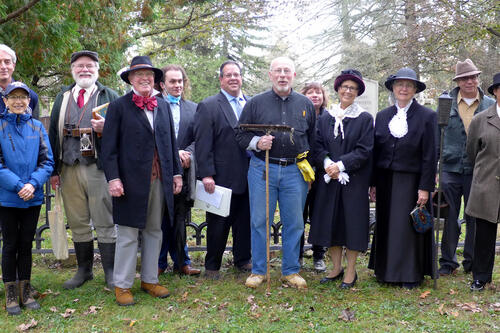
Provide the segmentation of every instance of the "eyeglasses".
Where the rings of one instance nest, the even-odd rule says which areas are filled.
[[[341,91],[348,91],[357,92],[359,88],[351,86],[341,85],[340,88]]]
[[[8,99],[14,100],[17,101],[21,101],[26,100],[30,97],[29,96],[23,95],[9,95],[5,97]]]
[[[416,85],[414,83],[410,82],[400,82],[396,81],[393,85],[393,87],[400,88],[405,88],[407,89],[416,88]]]
[[[272,73],[276,74],[278,75],[284,73],[282,74],[288,75],[292,73],[292,70],[288,68],[275,68],[277,69],[272,69]]]
[[[98,68],[93,64],[79,64],[77,65],[73,65],[73,67],[79,70],[83,70],[85,68],[89,70],[94,70],[92,69]]]
[[[223,73],[223,77],[226,78],[230,79],[231,78],[240,78],[241,76],[241,74],[239,73]]]

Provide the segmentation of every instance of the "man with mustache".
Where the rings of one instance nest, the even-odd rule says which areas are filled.
[[[95,227],[107,288],[113,288],[113,273],[116,233],[112,217],[112,206],[104,173],[101,169],[100,157],[101,139],[98,133],[102,133],[105,121],[102,115],[96,114],[93,120],[92,109],[115,100],[119,97],[116,92],[98,82],[99,58],[96,52],[85,50],[71,54],[71,72],[75,83],[62,89],[56,98],[52,109],[49,133],[50,142],[54,153],[55,167],[50,181],[53,189],[61,187],[65,211],[72,234],[78,266],[76,275],[62,285],[66,289],[75,289],[94,277],[92,272],[94,248],[94,237],[91,226]],[[85,132],[90,132],[94,149],[89,156],[86,151],[82,156],[82,149]]]

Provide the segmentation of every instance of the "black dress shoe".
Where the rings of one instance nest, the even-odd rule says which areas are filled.
[[[336,276],[332,277],[325,277],[320,280],[320,284],[325,284],[334,281],[338,280],[343,277],[344,273],[344,269],[342,269]]]
[[[351,283],[347,283],[343,281],[342,282],[339,287],[341,289],[348,289],[353,288],[357,280],[357,272],[355,272],[355,276],[353,281]]]
[[[471,285],[470,288],[471,291],[483,291],[486,284],[487,283],[479,280],[474,280]]]

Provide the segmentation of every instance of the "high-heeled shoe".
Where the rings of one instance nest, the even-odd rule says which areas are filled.
[[[343,277],[344,273],[344,269],[342,269],[337,275],[333,277],[329,277],[327,276],[323,278],[320,280],[320,284],[325,284],[334,281],[338,280]]]
[[[339,287],[341,289],[348,289],[353,288],[357,280],[357,272],[355,272],[355,276],[353,281],[349,283],[347,283],[343,281],[342,282]]]

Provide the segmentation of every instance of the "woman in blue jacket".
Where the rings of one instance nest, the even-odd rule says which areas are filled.
[[[7,86],[2,97],[6,107],[0,115],[0,217],[3,238],[2,259],[2,274],[6,295],[6,310],[11,315],[21,314],[20,304],[28,309],[39,309],[39,305],[32,297],[30,293],[30,282],[32,261],[31,250],[43,197],[43,186],[52,173],[54,162],[47,134],[41,122],[32,118],[29,109],[29,89],[24,83],[14,82]],[[19,286],[15,280],[19,279]]]

